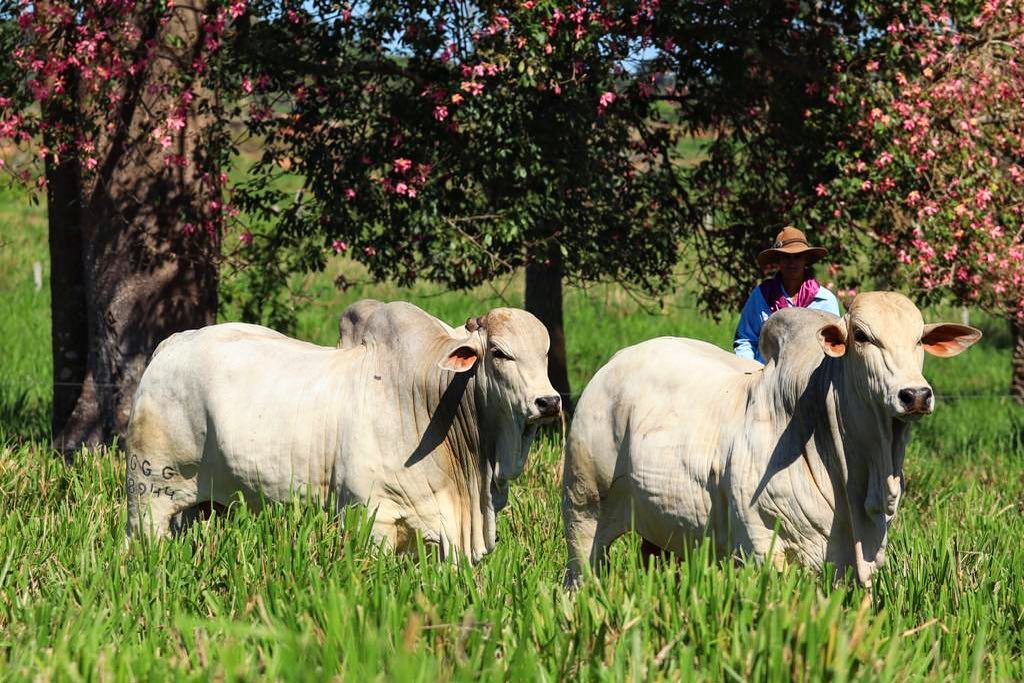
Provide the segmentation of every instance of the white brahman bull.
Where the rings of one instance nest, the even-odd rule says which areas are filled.
[[[500,308],[472,321],[473,333],[458,339],[414,305],[398,302],[379,306],[366,322],[361,345],[348,349],[327,348],[299,341],[259,326],[231,323],[175,334],[160,345],[140,381],[127,434],[128,533],[169,534],[174,516],[202,503],[228,504],[239,492],[250,506],[295,496],[314,497],[339,507],[362,502],[374,513],[374,534],[399,550],[408,549],[417,531],[446,557],[461,555],[476,563],[495,545],[495,514],[506,504],[508,482],[521,473],[540,422],[557,418],[561,404],[547,377],[548,336],[542,323],[523,310]]]
[[[563,486],[563,518],[569,556],[565,582],[574,583],[586,565],[596,566],[612,541],[631,528],[655,546],[677,553],[704,535],[711,536],[719,553],[731,552],[780,565],[792,562],[815,568],[832,561],[841,575],[849,569],[866,586],[883,561],[887,534],[902,493],[904,455],[913,421],[932,412],[935,398],[922,373],[924,351],[939,356],[954,356],[981,338],[978,329],[956,324],[924,324],[916,305],[899,293],[876,292],[858,295],[844,318],[800,308],[787,308],[768,318],[760,339],[767,365],[740,358],[702,341],[665,337],[620,350],[593,378],[580,400],[568,438]]]

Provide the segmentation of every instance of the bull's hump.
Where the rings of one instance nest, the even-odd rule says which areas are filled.
[[[368,340],[388,346],[401,347],[405,341],[411,338],[416,340],[419,346],[431,340],[440,339],[448,335],[438,320],[414,305],[406,302],[397,301],[384,304],[376,308],[366,320],[364,336]]]
[[[805,308],[789,307],[772,314],[765,323],[761,333],[759,345],[763,356],[769,361],[773,358],[780,360],[782,355],[786,355],[788,363],[798,363],[802,365],[815,366],[821,361],[823,354],[818,338],[818,331],[827,324],[839,320],[836,316],[826,312]]]

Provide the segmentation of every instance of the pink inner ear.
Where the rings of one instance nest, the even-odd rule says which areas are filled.
[[[943,342],[922,343],[925,350],[929,353],[938,357],[949,357],[958,354],[962,349],[957,343],[950,341],[941,341]]]
[[[950,323],[941,323],[937,324],[926,325],[924,334],[922,338],[922,345],[927,352],[938,357],[949,357],[957,355],[975,343],[981,336],[981,332],[971,327]]]
[[[477,359],[477,354],[472,348],[465,346],[461,346],[449,354],[444,365],[448,368],[458,372],[466,371],[472,368]]]
[[[827,354],[834,357],[839,357],[845,354],[846,348],[845,337],[840,329],[835,325],[830,324],[822,328],[819,333],[824,348]]]

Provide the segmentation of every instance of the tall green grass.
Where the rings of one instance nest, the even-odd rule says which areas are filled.
[[[0,556],[0,668],[9,679],[325,679],[462,680],[491,679],[850,680],[1024,680],[1024,452],[1020,411],[1002,398],[1009,377],[1008,341],[1000,325],[979,317],[987,338],[960,358],[927,361],[926,373],[942,397],[935,415],[918,423],[907,459],[907,494],[891,534],[890,562],[879,574],[874,594],[797,569],[780,572],[762,566],[713,561],[706,543],[690,556],[642,567],[635,537],[614,546],[608,573],[569,595],[560,588],[565,559],[558,505],[560,443],[556,434],[543,436],[499,521],[499,547],[477,567],[441,563],[428,553],[400,557],[374,546],[362,511],[354,510],[340,518],[301,504],[277,506],[256,514],[240,506],[169,542],[124,544],[123,468],[118,451],[85,453],[68,469],[48,450],[49,292],[32,288],[31,261],[46,258],[44,214],[12,204],[0,196]],[[571,378],[577,394],[594,371],[622,346],[661,334],[696,336],[727,346],[735,319],[715,323],[698,315],[684,287],[646,313],[618,288],[601,286],[568,293],[566,309]],[[347,303],[364,296],[408,299],[454,324],[497,305],[520,305],[522,289],[518,279],[466,294],[365,285],[338,293],[330,272],[309,282],[310,297],[298,317],[297,336],[333,345],[337,316]],[[929,311],[929,318],[957,319],[957,311]]]

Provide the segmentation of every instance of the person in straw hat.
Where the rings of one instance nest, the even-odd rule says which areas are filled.
[[[792,226],[787,226],[778,233],[772,247],[761,252],[756,259],[758,265],[764,270],[777,269],[777,273],[754,288],[742,310],[734,338],[734,352],[739,356],[765,362],[758,349],[759,336],[765,320],[774,312],[790,306],[805,307],[840,315],[838,302],[834,294],[819,284],[809,266],[828,254],[824,248],[810,245],[802,231]]]

